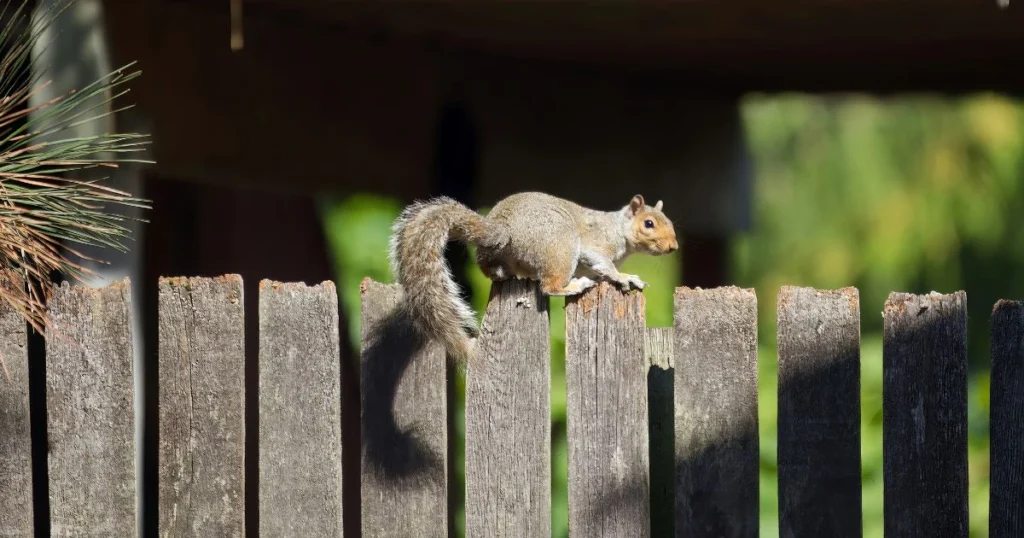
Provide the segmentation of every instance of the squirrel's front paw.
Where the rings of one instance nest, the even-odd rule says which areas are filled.
[[[618,282],[627,291],[632,288],[633,288],[642,290],[647,284],[636,275],[626,274],[622,274]]]
[[[645,288],[647,284],[643,281],[637,276],[631,275],[629,278],[629,283],[634,287],[641,290]]]

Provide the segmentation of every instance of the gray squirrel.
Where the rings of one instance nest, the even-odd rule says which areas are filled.
[[[393,226],[389,245],[391,270],[405,291],[405,307],[415,328],[425,337],[440,342],[450,357],[461,364],[470,359],[476,344],[477,324],[473,311],[462,299],[444,257],[445,246],[450,239],[477,246],[476,262],[492,282],[517,278],[539,281],[541,292],[549,296],[570,296],[584,292],[603,278],[625,289],[643,289],[646,285],[638,276],[619,272],[618,265],[633,253],[661,255],[677,251],[678,243],[672,222],[662,212],[662,201],[650,207],[638,193],[620,210],[602,211],[586,208],[567,200],[539,192],[522,192],[503,198],[485,217],[449,197],[439,197],[411,204],[403,210]]]

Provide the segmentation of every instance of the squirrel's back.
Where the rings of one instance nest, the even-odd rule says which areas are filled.
[[[505,225],[509,231],[509,242],[501,249],[481,248],[478,252],[478,262],[490,277],[496,273],[506,276],[540,280],[543,272],[552,267],[563,268],[568,274],[579,254],[581,227],[584,213],[588,210],[570,201],[540,192],[523,192],[514,194],[500,201],[488,214],[489,219]]]
[[[571,201],[540,192],[521,192],[509,196],[498,202],[488,214],[489,218],[504,222],[519,221],[526,223],[549,220],[559,217],[572,220],[574,223],[579,214],[589,210]]]
[[[524,192],[511,195],[498,202],[488,214],[488,218],[505,224],[511,232],[511,247],[519,250],[528,249],[554,234],[563,236],[580,234],[581,216],[589,210],[570,201],[540,192]]]

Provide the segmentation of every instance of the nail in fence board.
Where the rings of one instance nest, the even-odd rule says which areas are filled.
[[[625,293],[604,281],[583,294],[566,299],[566,350],[569,522],[570,535],[576,537],[650,537],[649,486],[649,456],[647,422],[647,363],[645,353],[645,299],[640,292]]]
[[[442,348],[435,342],[424,342],[413,330],[400,307],[403,297],[401,286],[377,283],[367,278],[362,282],[361,423],[362,446],[361,457],[361,496],[362,534],[364,538],[446,537],[448,532],[447,517],[446,359]]]
[[[14,308],[3,302],[0,306],[0,536],[26,538],[34,536],[33,515],[31,453],[31,440],[26,321]]]
[[[672,536],[674,531],[674,507],[675,499],[674,468],[674,385],[673,354],[673,328],[669,327],[647,328],[646,335],[646,356],[649,369],[647,375],[648,397],[648,431],[650,448],[651,536]]]
[[[937,536],[953,538],[968,537],[967,473],[967,356],[966,335],[967,325],[966,294],[962,291],[950,295],[891,293],[884,307],[883,381],[884,526],[886,538]]]
[[[860,537],[862,533],[860,442],[860,319],[859,294],[856,289],[824,290],[796,287],[782,287],[778,297],[778,469],[781,536],[807,536]]]
[[[759,480],[757,334],[757,300],[753,290],[728,287],[705,290],[682,287],[677,289],[675,297],[675,336],[674,347],[676,430],[676,516],[675,531],[677,537],[757,537],[759,521]]]
[[[130,306],[130,284],[127,279],[99,289],[63,284],[55,292],[50,303],[53,325],[47,340],[46,391],[49,454],[48,460],[51,533],[55,536],[102,537],[136,535],[136,481],[133,394],[133,359]]]
[[[991,495],[989,528],[990,538],[1016,538],[1024,535],[1024,505],[1020,502],[1024,497],[1024,317],[1024,302],[1010,301],[999,301],[995,306],[991,320],[991,411],[990,434],[991,450],[990,489]]]
[[[342,537],[342,464],[340,370],[338,299],[333,283],[327,282],[311,287],[296,283],[277,283],[264,280],[259,285],[259,533],[267,537],[293,536]]]
[[[161,278],[159,284],[159,530],[161,537],[194,536],[244,537],[244,527],[244,358],[243,285],[238,275],[216,278]]]
[[[550,374],[550,345],[548,299],[540,293],[536,282],[521,280],[493,283],[490,299],[482,326],[478,358],[468,366],[467,377],[465,423],[466,535],[510,538],[551,537],[550,505],[551,471]]]

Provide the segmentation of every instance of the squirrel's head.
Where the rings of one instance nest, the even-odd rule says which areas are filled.
[[[662,212],[663,203],[660,199],[654,206],[646,205],[642,195],[637,194],[623,210],[626,215],[631,219],[631,247],[638,252],[643,252],[654,255],[668,254],[677,250],[679,246],[672,222]]]

